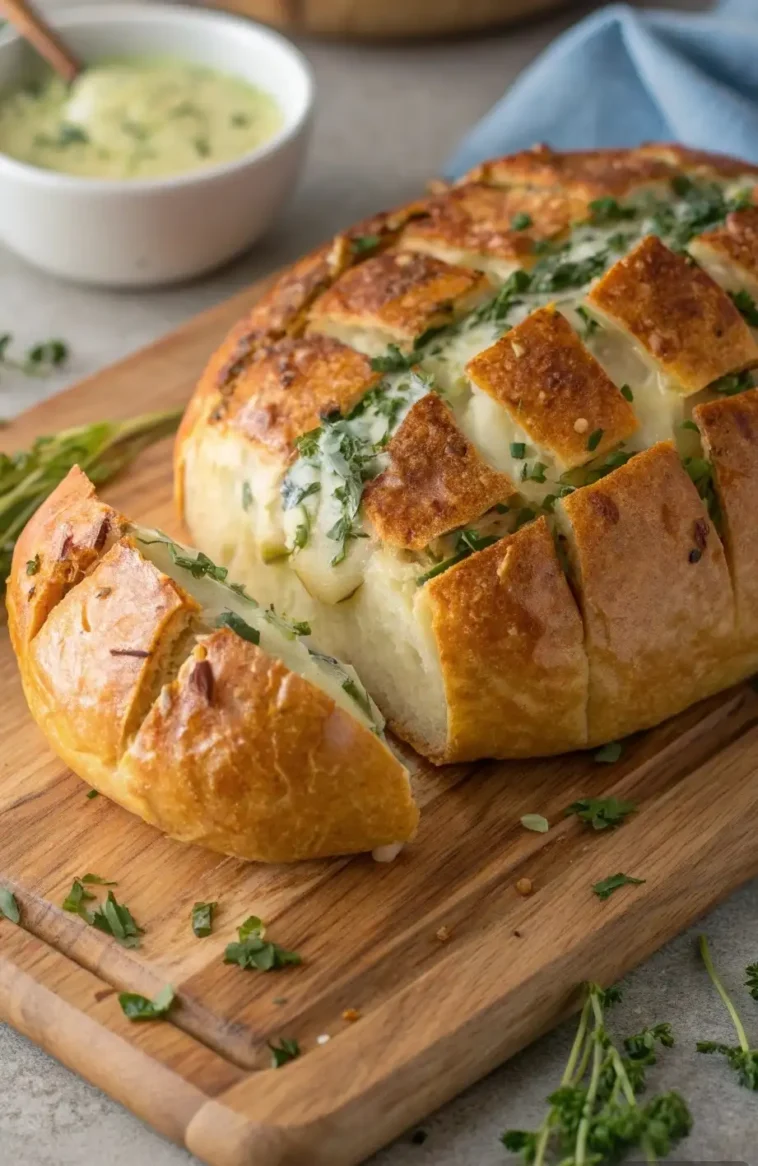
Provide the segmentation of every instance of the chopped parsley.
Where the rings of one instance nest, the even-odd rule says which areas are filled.
[[[218,904],[215,902],[196,902],[193,906],[191,916],[191,923],[193,932],[196,937],[205,937],[211,934],[212,928],[213,916]]]
[[[533,225],[533,221],[532,216],[525,212],[516,213],[511,220],[511,229],[515,231],[522,231],[527,229]]]
[[[278,1046],[269,1042],[268,1046],[271,1052],[271,1064],[272,1068],[279,1068],[300,1056],[301,1052],[298,1041],[290,1038],[281,1038]]]
[[[380,236],[373,234],[357,236],[351,240],[351,247],[354,254],[359,255],[365,254],[376,249],[380,243]]]
[[[370,364],[373,371],[384,373],[405,371],[411,368],[418,360],[418,354],[414,351],[405,355],[396,344],[389,344],[385,354],[371,358]]]
[[[20,911],[15,897],[11,891],[6,888],[0,887],[0,915],[15,924],[19,924],[20,920]]]
[[[512,442],[510,445],[510,454],[514,459],[521,460],[525,458],[526,454],[526,443],[522,442]]]
[[[33,576],[37,574],[40,568],[40,558],[39,554],[36,554],[32,559],[27,561],[25,569],[28,576]]]
[[[284,615],[278,615],[271,604],[266,610],[262,612],[263,618],[280,632],[286,639],[293,640],[297,637],[302,636],[309,636],[311,633],[310,625],[305,621],[290,620]]]
[[[248,623],[236,613],[226,610],[217,617],[216,624],[217,627],[226,627],[244,640],[253,644],[259,644],[260,640],[260,632]]]
[[[306,484],[296,484],[288,473],[282,482],[281,491],[282,505],[285,510],[291,509],[301,504],[307,498],[319,492],[321,488],[320,481],[312,481]]]
[[[94,913],[89,920],[94,927],[112,936],[120,945],[130,948],[135,948],[139,946],[139,937],[145,930],[138,926],[128,908],[124,904],[119,904],[113,892],[109,890],[106,900]]]
[[[606,196],[593,200],[589,205],[590,214],[589,221],[593,226],[603,226],[635,218],[639,213],[637,208],[630,206],[622,206],[614,197]]]
[[[623,744],[613,741],[605,744],[594,753],[594,760],[598,763],[614,763],[619,760],[623,752]]]
[[[725,396],[730,396],[738,394],[747,390],[753,387],[752,380],[752,374],[749,369],[740,373],[729,374],[713,382],[709,387],[712,390]]]
[[[207,577],[224,584],[228,575],[228,569],[217,565],[206,555],[199,550],[195,559],[184,553],[182,548],[178,547],[175,543],[168,541],[167,545],[173,562],[176,566],[189,571],[193,578],[198,579]]]
[[[266,972],[280,969],[289,965],[299,965],[302,961],[297,953],[288,951],[275,943],[265,940],[265,928],[259,917],[251,916],[238,930],[238,942],[227,945],[224,955],[224,963],[233,964],[247,970],[258,970]]]
[[[731,299],[749,326],[758,328],[758,306],[753,298],[745,289],[735,292],[729,292]]]
[[[454,565],[462,561],[473,553],[484,549],[499,541],[498,537],[492,536],[481,536],[475,530],[465,529],[457,533],[455,545],[455,552],[453,556],[439,563],[416,579],[417,586],[422,586],[431,579],[441,574]]]
[[[595,895],[600,899],[604,901],[610,898],[614,892],[624,886],[631,885],[641,885],[647,880],[634,878],[623,873],[619,873],[610,876],[593,885],[592,889]]]
[[[598,320],[596,320],[584,306],[580,305],[575,310],[583,322],[583,326],[581,334],[585,340],[590,338],[595,332],[599,330],[601,326]]]
[[[604,433],[604,429],[600,428],[591,433],[587,440],[587,450],[590,452],[594,452],[597,448],[601,441]]]
[[[118,997],[121,1008],[125,1016],[132,1022],[157,1020],[165,1017],[176,1000],[176,996],[173,987],[169,984],[159,991],[157,995],[151,1000],[139,994],[122,992]]]
[[[609,828],[616,828],[621,825],[630,814],[636,812],[636,803],[629,801],[624,801],[611,796],[604,798],[582,798],[571,804],[565,812],[566,816],[576,815],[583,822],[591,826],[597,831]]]
[[[628,384],[623,384],[620,389],[621,394],[627,401],[631,403],[634,399],[633,392],[631,388]]]

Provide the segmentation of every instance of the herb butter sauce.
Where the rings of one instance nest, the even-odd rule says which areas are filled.
[[[53,75],[0,97],[0,152],[25,163],[73,175],[112,179],[137,179],[173,176],[237,158],[272,138],[282,125],[282,114],[273,97],[245,81],[202,66],[165,58],[139,58],[102,62],[83,72],[70,87]]]

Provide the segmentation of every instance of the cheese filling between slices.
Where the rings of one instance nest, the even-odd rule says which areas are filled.
[[[506,409],[470,381],[465,372],[466,364],[536,309],[552,302],[563,312],[616,386],[624,390],[638,419],[639,429],[621,449],[621,459],[662,440],[674,440],[683,455],[700,452],[698,441],[686,424],[694,405],[715,395],[710,389],[687,399],[632,340],[603,320],[590,321],[579,311],[589,286],[646,235],[656,233],[676,247],[692,225],[696,210],[686,191],[664,198],[647,190],[621,204],[612,199],[598,201],[593,212],[599,222],[577,224],[567,242],[546,247],[526,277],[511,276],[494,298],[431,338],[416,351],[417,369],[390,372],[345,419],[327,419],[321,429],[300,440],[301,456],[286,473],[279,501],[274,497],[279,484],[273,480],[259,504],[273,530],[278,505],[285,552],[293,569],[312,597],[334,605],[358,590],[376,545],[362,519],[360,504],[363,483],[387,467],[386,447],[413,403],[431,390],[439,393],[452,410],[460,429],[492,467],[508,474],[521,494],[511,509],[523,513],[524,503],[538,506],[571,484],[581,484],[574,474],[565,476],[550,449],[536,445]],[[724,200],[741,196],[750,179],[700,185],[700,189],[722,190]],[[376,356],[375,331],[371,342],[351,328],[349,343]],[[600,458],[584,467],[590,474],[608,472],[614,461]],[[429,556],[419,556],[420,570]]]
[[[226,572],[192,549],[174,541],[160,531],[134,525],[130,529],[144,557],[191,594],[202,608],[201,621],[209,630],[222,625],[228,612],[250,629],[264,652],[280,660],[292,672],[298,674],[331,697],[336,704],[366,727],[381,735],[384,727],[384,719],[352,667],[319,651],[310,643],[308,626],[291,621],[271,608],[263,608],[240,587],[226,582]]]

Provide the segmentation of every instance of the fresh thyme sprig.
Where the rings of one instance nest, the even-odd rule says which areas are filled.
[[[54,435],[37,438],[30,449],[11,455],[0,453],[0,591],[10,570],[13,551],[17,537],[29,519],[74,465],[78,464],[96,485],[107,481],[132,461],[143,448],[175,431],[182,414],[181,408],[164,412],[146,414],[124,422],[106,421],[69,429]]]
[[[509,1130],[501,1136],[505,1148],[520,1154],[528,1166],[546,1166],[553,1161],[574,1166],[609,1166],[620,1161],[630,1149],[642,1150],[651,1164],[666,1156],[691,1129],[692,1120],[685,1101],[675,1092],[661,1093],[642,1105],[636,1100],[645,1087],[646,1068],[656,1063],[656,1046],[670,1047],[674,1042],[669,1024],[660,1024],[625,1039],[621,1052],[606,1029],[605,1010],[620,999],[618,988],[603,989],[596,984],[589,984],[576,1035],[559,1087],[548,1099],[550,1108],[536,1131]]]
[[[751,1049],[742,1021],[723,984],[715,969],[706,936],[702,934],[699,939],[699,950],[709,976],[713,984],[727,1009],[735,1029],[739,1043],[735,1046],[711,1041],[697,1041],[697,1051],[705,1054],[716,1053],[723,1055],[737,1074],[739,1083],[745,1087],[758,1092],[758,1049]],[[752,965],[746,970],[752,981],[752,970],[756,965]],[[753,988],[750,980],[747,986]]]
[[[28,376],[46,376],[54,369],[64,364],[69,354],[68,346],[64,341],[55,338],[40,342],[29,347],[26,351],[22,360],[16,359],[8,355],[8,350],[13,340],[12,333],[2,333],[0,337],[0,365],[23,373]]]

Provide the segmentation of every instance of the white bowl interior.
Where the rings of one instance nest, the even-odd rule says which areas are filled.
[[[276,33],[238,17],[180,6],[158,6],[135,3],[63,10],[52,15],[51,22],[64,33],[67,42],[87,65],[115,57],[164,55],[208,66],[224,73],[238,76],[264,89],[275,98],[283,113],[284,123],[279,133],[262,148],[272,145],[301,122],[308,112],[312,99],[312,86],[307,65],[297,50]],[[43,67],[34,51],[10,30],[0,36],[0,91],[5,91],[38,75]]]

